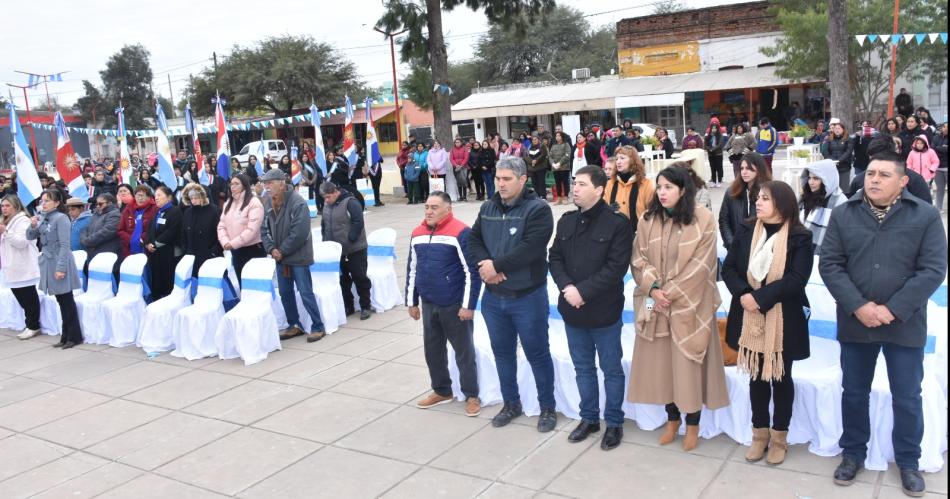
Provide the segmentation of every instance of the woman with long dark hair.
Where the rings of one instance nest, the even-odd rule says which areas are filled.
[[[743,223],[735,237],[722,267],[722,277],[732,295],[727,325],[726,343],[738,351],[738,369],[750,375],[753,439],[745,457],[752,463],[765,457],[768,464],[777,465],[784,461],[787,449],[787,434],[794,400],[793,361],[807,359],[810,353],[808,325],[805,310],[809,305],[805,290],[813,265],[812,235],[799,221],[797,203],[793,189],[781,181],[770,181],[761,185],[756,202],[756,215]],[[769,413],[770,404],[774,404],[774,418]]]
[[[52,346],[59,348],[68,349],[83,342],[81,327],[72,290],[80,288],[79,274],[70,248],[70,222],[67,214],[62,192],[56,189],[50,189],[43,192],[38,215],[32,217],[26,236],[28,240],[38,240],[43,250],[38,257],[38,264],[40,271],[39,289],[49,295],[54,295],[60,308],[62,319],[62,334],[60,342]]]
[[[754,152],[749,152],[740,160],[740,173],[732,182],[722,202],[718,219],[719,228],[724,246],[728,248],[731,244],[733,237],[742,221],[750,217],[753,212],[754,201],[758,193],[759,186],[763,183],[771,180],[771,171],[762,155]]]
[[[695,204],[695,188],[690,173],[682,168],[666,168],[656,176],[656,193],[648,210],[639,221],[631,268],[637,285],[634,292],[636,335],[630,375],[628,398],[629,402],[664,405],[669,419],[659,442],[662,446],[671,443],[678,435],[682,414],[686,413],[686,435],[683,441],[683,449],[690,452],[698,443],[700,415],[703,405],[712,410],[729,405],[721,348],[716,329],[716,310],[721,302],[716,282],[717,267],[715,221],[710,211]]]
[[[263,203],[253,194],[249,178],[245,175],[239,174],[230,179],[230,199],[225,205],[217,226],[217,237],[224,251],[231,251],[232,264],[240,282],[243,267],[250,259],[266,257],[266,253],[261,242],[260,232],[264,214]]]
[[[838,119],[832,119],[830,125],[830,132],[827,138],[820,147],[824,159],[835,160],[839,177],[839,185],[850,185],[853,157],[853,143],[844,126]]]
[[[155,192],[155,203],[158,208],[153,220],[148,226],[145,241],[145,249],[148,259],[148,263],[151,282],[150,286],[152,302],[170,294],[174,286],[175,269],[178,258],[181,254],[180,244],[182,217],[182,210],[175,205],[173,192],[166,185],[160,185]]]

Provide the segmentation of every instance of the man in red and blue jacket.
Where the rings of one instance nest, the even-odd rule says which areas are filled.
[[[430,375],[433,392],[417,403],[417,407],[425,409],[453,401],[452,381],[448,371],[446,341],[450,342],[456,353],[456,362],[459,368],[461,389],[466,398],[466,415],[474,417],[480,413],[472,320],[478,299],[481,283],[476,262],[465,253],[471,228],[453,217],[451,199],[447,194],[437,191],[432,193],[425,202],[425,220],[412,232],[408,262],[406,296],[410,316],[416,320],[423,319],[424,352]]]

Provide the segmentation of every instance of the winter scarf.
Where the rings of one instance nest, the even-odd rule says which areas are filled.
[[[782,355],[783,345],[783,311],[781,302],[777,304],[764,314],[758,311],[744,311],[742,327],[740,335],[737,365],[740,370],[749,373],[753,378],[767,381],[780,380],[784,377],[784,367]],[[759,219],[755,225],[747,275],[747,281],[754,290],[761,289],[763,280],[768,284],[778,281],[783,277],[786,263],[789,226],[787,222],[771,237],[767,237],[763,222]]]

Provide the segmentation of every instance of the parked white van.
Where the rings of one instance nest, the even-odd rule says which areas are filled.
[[[289,150],[283,140],[264,140],[265,149],[270,157],[271,162],[276,164],[283,155],[289,154]],[[238,154],[232,157],[237,159],[242,166],[246,167],[249,155],[255,155],[260,163],[265,159],[261,157],[260,150],[260,145],[261,141],[254,141],[245,145]]]

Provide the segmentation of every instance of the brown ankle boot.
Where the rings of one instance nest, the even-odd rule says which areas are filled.
[[[683,441],[683,450],[688,452],[696,448],[698,444],[699,425],[686,425],[686,434]]]
[[[676,420],[678,421],[668,421],[664,432],[661,436],[659,440],[660,445],[666,445],[674,441],[678,433],[682,421]]]
[[[745,455],[745,459],[750,462],[756,462],[761,460],[765,456],[765,452],[769,445],[769,428],[753,428],[752,430],[753,436],[751,445]]]
[[[778,465],[784,462],[788,448],[787,439],[787,431],[782,431],[770,430],[770,439],[768,452],[766,458],[766,462],[770,465]]]

